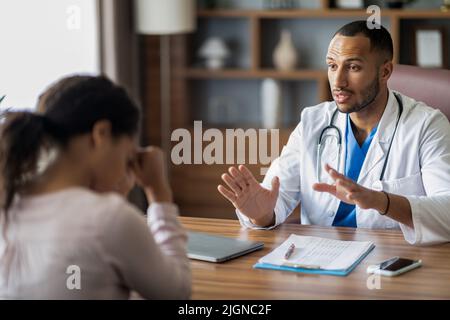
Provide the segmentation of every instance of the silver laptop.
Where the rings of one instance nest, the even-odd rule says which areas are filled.
[[[221,262],[229,260],[263,248],[264,244],[261,242],[256,242],[236,239],[203,233],[193,232],[188,232],[188,243],[187,250],[189,259],[193,259],[214,262]]]

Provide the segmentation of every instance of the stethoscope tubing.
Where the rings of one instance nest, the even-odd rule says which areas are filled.
[[[321,157],[321,153],[323,138],[326,131],[331,130],[335,130],[337,133],[338,157],[338,162],[336,170],[339,170],[340,164],[341,153],[342,137],[342,133],[340,129],[336,126],[334,124],[335,119],[339,110],[336,106],[330,121],[329,125],[322,129],[318,140],[317,147],[317,158],[316,170],[317,180],[319,181],[320,177]],[[387,152],[380,177],[379,181],[383,180],[387,165],[391,148],[398,126],[401,116],[403,112],[403,105],[401,96],[400,96],[395,93],[394,94],[399,106],[399,111],[396,123],[394,130]]]

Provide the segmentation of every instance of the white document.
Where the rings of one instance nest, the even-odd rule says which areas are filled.
[[[351,241],[344,241],[308,236],[300,236],[291,234],[289,238],[274,250],[259,260],[259,262],[273,265],[315,269],[332,270],[347,270],[364,255],[374,247],[373,242]],[[285,259],[285,254],[291,244],[295,244],[295,249],[288,259]]]

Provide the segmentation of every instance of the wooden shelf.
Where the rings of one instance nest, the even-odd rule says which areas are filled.
[[[283,80],[322,80],[326,78],[327,74],[326,70],[299,69],[299,70],[285,72],[271,69],[246,70],[238,69],[229,69],[213,71],[211,70],[196,68],[185,69],[182,74],[187,78],[196,79],[254,79],[271,78]]]
[[[364,10],[354,10],[332,9],[303,9],[281,10],[247,10],[225,9],[220,9],[216,10],[198,10],[198,17],[207,18],[209,17],[214,18],[234,18],[310,18],[324,18],[324,19],[332,17],[355,17],[366,16],[369,14]],[[382,17],[394,17],[415,19],[416,18],[450,18],[450,12],[445,12],[438,10],[416,10],[386,9],[382,9],[381,13]]]
[[[202,123],[202,130],[203,132],[209,129],[218,129],[224,133],[225,133],[225,130],[230,129],[245,129],[243,130],[250,129],[266,129],[257,125],[253,126],[251,126],[247,124],[242,124],[237,123],[233,124],[233,127],[225,126],[227,125],[214,126]],[[295,125],[293,126],[288,126],[277,128],[280,132],[280,136],[286,136],[288,137],[296,127]],[[190,125],[183,128],[191,132],[194,132],[194,127],[193,125]]]
[[[395,15],[401,18],[419,19],[440,18],[450,18],[450,11],[446,12],[441,11],[437,10],[406,10],[395,10]]]

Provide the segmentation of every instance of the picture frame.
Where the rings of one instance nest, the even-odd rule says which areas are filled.
[[[446,35],[446,31],[444,26],[416,26],[412,33],[412,42],[413,46],[412,55],[413,64],[425,68],[438,68],[447,69],[449,65],[447,50],[448,50],[445,43]]]

